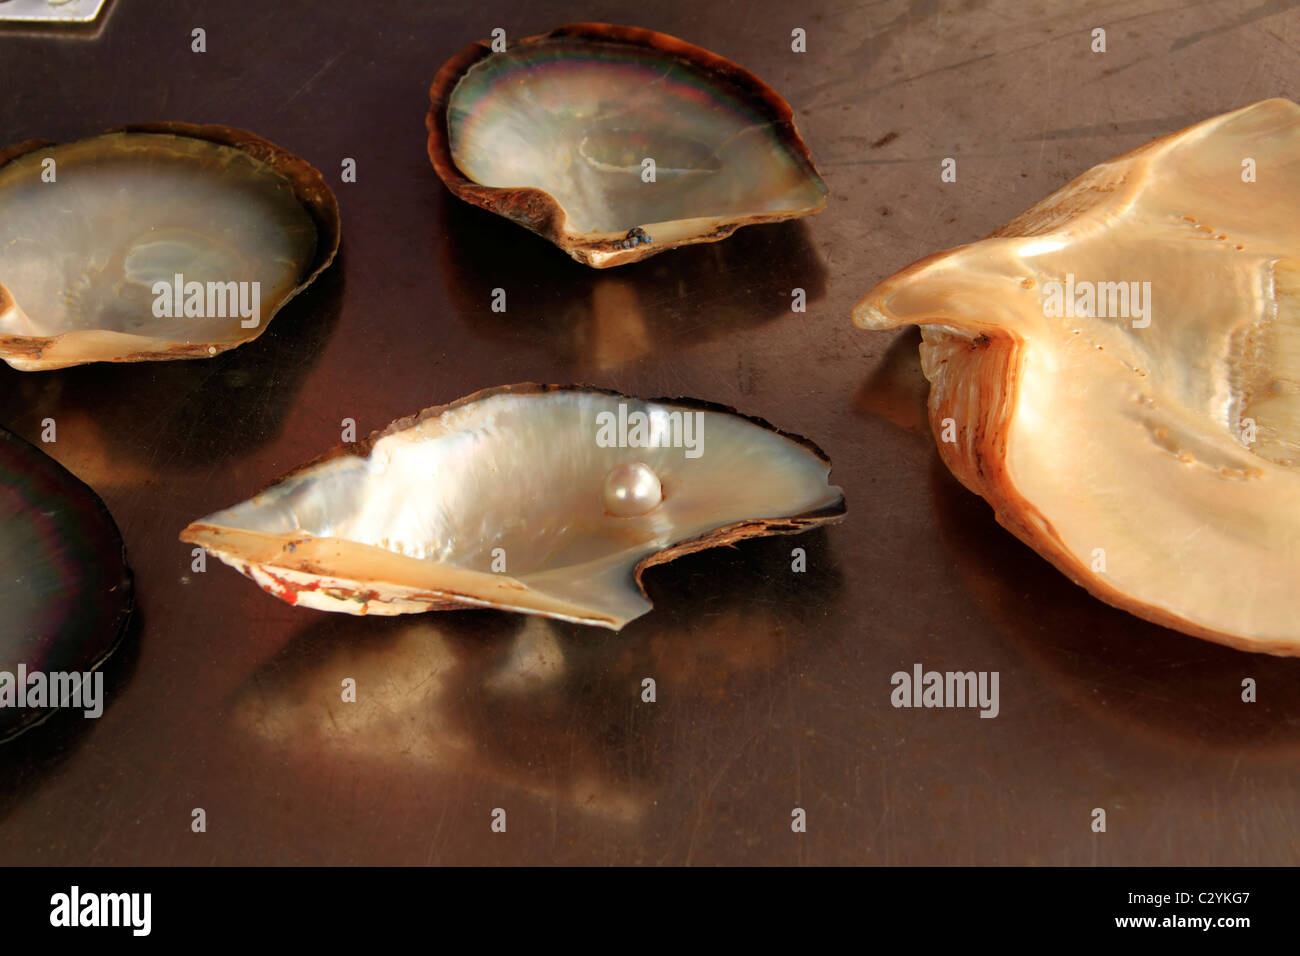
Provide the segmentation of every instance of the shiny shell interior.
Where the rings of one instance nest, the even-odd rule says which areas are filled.
[[[1148,619],[1241,649],[1300,655],[1300,182],[1300,106],[1276,98],[1213,118],[1094,168],[983,241],[921,261],[878,285],[858,304],[853,319],[864,328],[923,325],[922,362],[931,386],[931,421],[946,463],[965,484],[993,503],[1000,521],[1096,596]]]
[[[276,310],[332,258],[337,243],[337,210],[320,177],[301,176],[310,169],[247,133],[229,137],[231,142],[173,132],[116,132],[60,146],[24,147],[0,167],[0,357],[20,370],[55,368],[88,362],[207,357],[257,337]],[[312,180],[316,208],[278,158],[297,164],[299,177]]]
[[[83,674],[96,668],[119,644],[132,608],[132,586],[119,531],[101,500],[85,485],[47,455],[6,430],[0,428],[0,604],[6,617],[0,629],[0,671],[17,677],[19,664],[28,672]],[[53,709],[0,707],[0,741],[14,736],[55,713]]]
[[[744,223],[782,220],[822,210],[827,192],[794,128],[789,107],[765,85],[721,58],[671,37],[642,30],[580,24],[491,53],[479,46],[453,60],[434,88],[435,112],[429,122],[436,139],[444,130],[455,169],[438,170],[463,197],[535,228],[587,264],[600,267],[632,261],[680,244],[720,239]],[[460,176],[489,191],[457,188]],[[647,161],[654,161],[653,181],[647,181]]]
[[[250,500],[192,523],[182,534],[290,603],[356,614],[394,614],[462,606],[486,606],[533,613],[617,629],[652,607],[639,586],[641,569],[680,554],[755,535],[797,532],[843,515],[843,493],[828,483],[829,463],[812,444],[724,408],[685,401],[645,401],[590,389],[525,385],[493,389],[396,423],[364,444],[298,471]],[[648,431],[624,430],[624,446],[608,429],[622,414]]]

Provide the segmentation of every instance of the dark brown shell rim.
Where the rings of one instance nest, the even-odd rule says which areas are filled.
[[[458,169],[452,156],[446,117],[450,97],[461,78],[479,61],[493,55],[489,42],[480,40],[467,46],[444,63],[430,86],[430,108],[426,116],[428,158],[448,189],[460,199],[495,213],[539,234],[564,250],[576,249],[606,251],[611,242],[595,240],[585,241],[560,229],[558,224],[564,216],[562,207],[549,193],[534,187],[488,187],[470,180]],[[525,38],[512,44],[512,48],[559,38],[575,38],[652,48],[683,60],[723,78],[747,98],[758,103],[773,116],[773,125],[783,142],[825,191],[825,183],[812,161],[810,150],[797,131],[790,105],[760,78],[721,56],[673,36],[642,28],[590,22],[565,24],[545,34]],[[709,234],[693,241],[727,238],[740,225],[764,221],[763,216],[723,224]],[[659,247],[640,245],[633,248],[626,262],[686,243],[680,242]]]
[[[308,162],[253,133],[235,128],[212,124],[203,125],[172,121],[125,124],[82,139],[121,133],[138,133],[168,135],[203,140],[239,150],[270,167],[290,183],[298,200],[307,210],[317,228],[318,240],[315,258],[299,283],[285,295],[249,338],[218,346],[216,354],[254,340],[266,330],[275,314],[316,279],[333,261],[340,245],[341,222],[337,200],[319,171]],[[177,343],[164,351],[135,353],[117,361],[160,360],[169,358],[212,357],[209,343]],[[12,336],[0,336],[0,347],[8,354],[24,354],[39,359],[44,349],[60,337]],[[0,150],[0,167],[36,151],[83,141],[75,140],[63,143],[35,137]]]
[[[614,390],[588,384],[545,384],[531,381],[485,388],[442,405],[430,406],[412,415],[401,418],[380,429],[375,430],[358,442],[342,444],[287,472],[258,494],[262,494],[296,474],[336,457],[349,456],[368,458],[377,440],[392,434],[407,430],[430,418],[437,418],[450,411],[501,394],[523,395],[542,394],[559,391],[582,392],[636,401],[668,404],[689,409],[731,415],[745,420],[807,449],[829,467],[832,463],[827,454],[812,440],[798,434],[782,430],[761,417],[748,415],[726,405],[689,397],[664,397],[643,399]]]

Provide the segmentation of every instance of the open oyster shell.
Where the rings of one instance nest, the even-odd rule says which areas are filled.
[[[338,203],[316,169],[253,134],[217,126],[159,123],[125,127],[61,146],[34,139],[0,152],[0,358],[21,370],[51,369],[98,361],[124,362],[212,356],[258,337],[276,311],[330,263],[339,247]]]
[[[865,329],[921,324],[923,369],[931,384],[930,416],[944,462],[965,485],[990,501],[1003,525],[1099,598],[1149,620],[1230,646],[1282,655],[1300,654],[1300,106],[1275,98],[1208,120],[1090,170],[982,241],[922,260],[876,286],[855,308],[854,322]]]
[[[455,195],[510,219],[551,240],[579,261],[598,269],[628,263],[680,245],[724,239],[741,225],[782,220],[819,212],[825,205],[826,189],[793,122],[790,106],[760,80],[725,59],[671,36],[636,28],[587,23],[567,25],[493,53],[487,42],[474,43],[441,67],[430,89],[428,153],[437,173]],[[654,160],[654,182],[643,177],[646,159]]]
[[[618,629],[652,608],[639,583],[643,569],[676,556],[757,535],[795,533],[837,519],[845,512],[841,489],[828,484],[829,462],[814,444],[726,408],[687,400],[640,400],[601,390],[526,384],[489,389],[397,422],[358,445],[339,450],[287,476],[251,500],[196,521],[182,532],[182,540],[200,545],[287,603],[355,614],[395,614],[471,606],[494,607]]]

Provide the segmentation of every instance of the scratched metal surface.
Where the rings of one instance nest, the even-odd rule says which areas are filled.
[[[0,861],[7,863],[1294,863],[1300,860],[1300,665],[1241,654],[1144,623],[1092,600],[1010,536],[940,465],[925,423],[915,333],[869,335],[850,327],[849,307],[872,283],[921,256],[983,235],[1091,165],[1198,119],[1272,95],[1299,95],[1300,8],[1294,3],[854,2],[576,3],[372,4],[117,2],[95,37],[0,36],[2,140],[75,138],[135,119],[215,122],[254,130],[318,165],[337,189],[344,221],[342,258],[256,342],[209,361],[0,374],[0,422],[35,442],[43,417],[59,422],[52,454],[104,496],[124,534],[138,587],[138,623],[109,668],[110,703],[100,721],[57,720],[0,751]],[[284,606],[217,562],[195,575],[177,533],[189,520],[237,501],[338,442],[340,419],[354,417],[362,432],[486,386],[525,380],[593,383],[640,395],[690,395],[733,405],[817,440],[831,455],[850,510],[840,527],[690,557],[647,574],[654,611],[617,634],[487,611],[362,620]],[[833,193],[827,212],[804,223],[770,226],[610,272],[586,271],[534,236],[452,199],[425,159],[426,86],[445,57],[499,25],[517,37],[580,19],[633,23],[676,34],[740,62],[785,95]],[[889,675],[914,665],[1001,673],[1001,716],[891,708]],[[808,573],[788,570],[793,544],[808,548]],[[939,183],[940,159],[958,158],[958,183]],[[359,703],[337,700],[344,676],[359,680]],[[1092,27],[1107,27],[1109,53],[1089,52]],[[341,158],[357,159],[358,183],[339,184]],[[809,291],[807,314],[788,311],[792,287]],[[508,289],[508,314],[488,310],[492,288]],[[658,703],[639,702],[642,677],[657,678]],[[1108,809],[1108,833],[1090,832],[1091,808]],[[1259,703],[1239,701],[1244,676],[1258,680]],[[808,833],[791,833],[791,808],[807,809]],[[794,26],[808,30],[808,53],[789,51]],[[207,30],[207,53],[190,52],[192,28]],[[206,809],[208,832],[191,833],[192,808]],[[506,834],[488,828],[496,807],[508,810]]]

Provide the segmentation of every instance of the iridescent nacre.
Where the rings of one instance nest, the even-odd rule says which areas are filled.
[[[167,125],[168,132],[120,131],[60,146],[19,146],[0,158],[0,356],[22,370],[58,368],[79,363],[210,356],[257,337],[278,308],[329,262],[337,243],[337,211],[330,193],[311,168],[248,134],[204,128]],[[164,285],[173,292],[162,301]]]
[[[429,118],[431,159],[448,186],[462,198],[494,210],[550,238],[580,261],[599,268],[629,262],[675,246],[724,238],[740,225],[794,218],[822,210],[827,192],[796,129],[788,105],[760,81],[720,57],[661,33],[584,23],[522,41],[496,54],[478,43],[451,60],[435,79]]]
[[[813,444],[721,407],[681,400],[647,401],[591,389],[521,385],[489,390],[395,423],[360,446],[348,448],[285,478],[254,498],[189,525],[181,539],[202,546],[288,603],[356,614],[395,614],[464,606],[496,607],[618,629],[651,608],[639,584],[643,568],[685,553],[761,534],[793,533],[836,519],[845,512],[841,490],[828,483],[830,464]],[[644,478],[643,468],[660,487],[657,491],[632,482],[640,513],[612,515],[607,506],[607,479]]]
[[[94,492],[46,454],[6,430],[0,428],[0,609],[4,609],[0,632],[0,672],[4,683],[17,680],[20,664],[26,672],[82,674],[95,670],[113,650],[122,636],[132,605],[132,585],[119,532],[103,503]],[[57,712],[51,708],[0,706],[0,740],[8,739]],[[16,695],[15,685],[4,689]]]

